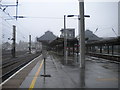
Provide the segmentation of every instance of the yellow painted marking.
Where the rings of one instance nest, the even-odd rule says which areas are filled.
[[[98,81],[117,81],[119,79],[117,78],[97,78]]]
[[[44,61],[43,59],[34,77],[30,85],[29,90],[32,90],[33,89],[38,76],[42,67]]]

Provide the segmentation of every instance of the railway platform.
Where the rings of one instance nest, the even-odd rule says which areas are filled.
[[[40,56],[37,58],[30,64],[22,70],[19,72],[13,77],[3,85],[3,88],[26,88],[30,90],[31,90],[34,88],[81,88],[80,85],[80,73],[79,64],[71,65],[62,65],[59,60],[56,59],[58,58],[54,58],[51,54],[48,54],[46,60],[46,74],[44,74],[48,76],[44,77],[43,78],[44,72],[44,61],[42,57]],[[85,78],[83,78],[85,81],[85,88],[113,88],[117,90],[118,86],[118,65],[117,63],[113,63],[106,61],[108,62],[97,62],[89,58],[86,58],[86,65],[85,74]]]

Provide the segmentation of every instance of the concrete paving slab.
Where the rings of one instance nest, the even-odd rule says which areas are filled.
[[[79,64],[73,65],[72,66],[68,65],[62,65],[59,60],[58,60],[51,55],[48,54],[48,56],[46,60],[46,74],[51,75],[51,77],[47,77],[44,79],[45,78],[39,75],[43,75],[44,71],[44,67],[43,65],[39,74],[35,83],[34,89],[35,88],[81,88],[80,85],[80,71]],[[99,63],[94,61],[86,60],[85,78],[82,79],[85,79],[85,88],[118,88],[118,64],[114,63],[106,62],[108,63],[103,62],[99,62]],[[36,65],[31,71],[24,81],[21,85],[20,88],[29,88],[32,81],[38,68],[39,68],[41,61],[39,61]]]

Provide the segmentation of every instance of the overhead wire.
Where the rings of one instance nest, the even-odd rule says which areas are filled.
[[[13,25],[11,24],[7,21],[7,20],[3,19],[5,22],[11,26]]]
[[[11,26],[13,25],[11,24],[6,20],[3,18],[4,21]],[[23,37],[25,38],[25,36],[20,32]],[[10,26],[5,25],[8,27]],[[1,16],[1,18],[2,18],[2,17]],[[15,23],[16,23],[16,22],[15,21]],[[18,25],[19,25],[19,24],[18,23]],[[18,30],[17,29],[17,31],[18,31]]]
[[[97,27],[94,33],[95,34],[98,30],[98,29]]]
[[[2,29],[4,33],[4,36],[8,36],[8,31],[6,32],[6,29],[8,30],[9,29],[9,30],[12,29],[12,27],[13,25],[6,20],[3,17],[0,17],[3,18],[4,23],[1,24],[4,25],[5,27],[3,27],[3,29]],[[25,39],[25,36],[21,33],[22,36],[24,40]],[[9,31],[9,35],[11,35],[12,36],[11,32]],[[16,35],[21,37],[20,35]],[[5,30],[4,28],[6,28]],[[16,30],[17,32],[18,30]],[[7,35],[5,35],[5,34],[7,34]],[[20,38],[21,40],[22,38]],[[16,33],[19,34],[19,33]],[[19,37],[16,37],[19,38]],[[6,23],[4,24],[4,23]],[[25,41],[23,40],[23,41]],[[6,32],[6,33],[5,33]]]
[[[112,30],[116,36],[118,36],[113,28],[112,29]]]
[[[21,31],[22,28],[21,27],[17,22],[16,20],[15,22],[15,17],[10,15],[9,13],[5,12],[5,10],[3,11],[2,7],[0,10],[3,12],[1,13],[4,13],[4,17],[1,17],[0,18],[2,18],[2,22],[1,23],[3,27],[2,30],[4,31],[3,35],[3,39],[5,39],[1,42],[3,43],[7,42],[11,42],[12,40],[10,39],[14,36],[12,35],[13,29],[13,25],[15,25],[16,26],[16,43],[18,43],[19,43],[20,40],[21,41],[26,42],[25,39],[26,39],[26,35],[24,35]],[[17,6],[16,8],[16,17],[17,15]],[[7,21],[9,20],[13,20],[11,22]],[[15,0],[17,1],[19,0]],[[18,41],[18,42],[17,42],[17,39]],[[15,24],[13,24],[13,23],[14,23]]]
[[[12,27],[4,23],[2,23],[2,26],[6,26],[7,28],[11,28],[12,30]]]
[[[21,32],[20,33],[21,28],[20,24],[16,24],[17,26],[17,31],[16,29],[17,34],[20,34],[18,36],[23,37],[21,38],[26,39],[27,36],[25,35]],[[12,26],[10,27],[14,26],[6,20],[4,20],[9,26],[7,27]],[[15,23],[17,22],[15,21],[14,19]],[[18,25],[19,25],[19,26],[18,27]],[[22,36],[20,36],[20,35],[21,35]]]
[[[26,36],[25,36],[21,33],[17,31],[17,36],[21,38],[22,41],[26,41],[27,40]]]
[[[9,30],[12,30],[11,24],[9,23],[5,20],[4,19],[3,17],[2,24],[2,33],[3,33],[5,37],[6,35],[9,39],[9,36],[12,36],[12,32]]]
[[[33,18],[32,19],[34,18],[37,19],[39,18],[42,19],[63,19],[65,18],[57,17],[39,17],[27,16],[18,16],[18,18],[27,19]],[[68,18],[71,19],[79,19],[77,18],[73,17],[75,18]]]
[[[19,28],[23,29],[28,30],[28,29],[24,27],[21,23],[17,22],[16,23],[18,27]],[[18,32],[20,32],[24,35],[21,31]],[[28,33],[28,35],[29,35],[29,34]]]
[[[38,18],[51,19],[62,19],[64,18],[52,17],[25,17],[28,18]],[[15,17],[12,17],[9,13],[5,12],[4,13],[10,17],[10,19],[13,19],[14,21]],[[18,6],[18,0],[17,0],[16,4],[17,3]],[[17,12],[17,6],[16,8],[16,14]],[[4,19],[4,20],[8,20],[9,19]],[[17,14],[16,17],[17,19]],[[18,23],[18,25],[19,25],[19,24]]]
[[[3,27],[2,30],[2,34],[3,34],[8,37],[12,36],[12,31],[9,30],[13,30],[12,29],[5,27]]]
[[[17,21],[16,24],[17,22],[17,29],[18,33],[20,33],[25,39],[27,36],[21,32],[21,29],[26,29],[22,26],[21,26],[20,22],[19,25]]]

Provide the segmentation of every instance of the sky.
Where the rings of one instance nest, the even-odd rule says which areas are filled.
[[[18,36],[20,40],[21,39],[25,39],[24,37],[26,37],[27,38],[30,33],[35,39],[35,37],[39,37],[44,34],[48,30],[53,32],[56,36],[60,36],[60,29],[64,27],[63,18],[64,15],[79,15],[79,5],[78,0],[35,0],[19,0],[18,15],[21,16],[26,16],[27,18],[15,20],[10,20],[4,21],[3,19],[4,24],[8,23],[12,25],[14,24],[17,26],[17,30],[19,34],[21,33],[21,35]],[[85,5],[84,3],[85,9],[85,15],[90,15],[90,18],[85,18],[85,29],[89,29],[89,30],[93,31],[93,33],[100,37],[114,37],[118,36],[118,4],[117,0],[111,1],[112,2],[105,1],[107,2],[98,0],[98,2],[96,2],[93,0],[89,1],[89,2],[86,0]],[[77,17],[72,17],[74,18],[67,17],[66,20],[66,27],[69,28],[75,28],[76,37],[78,34],[78,21]],[[14,16],[15,14],[15,7],[8,7],[7,9],[6,7],[6,12],[10,14],[10,16]],[[3,0],[2,3],[3,4],[15,4],[15,1],[17,0]],[[3,14],[3,18],[6,19],[10,19],[10,17],[6,15],[2,12]],[[3,25],[4,30],[5,32],[6,27],[7,26]],[[11,36],[8,32],[7,29],[5,33],[7,36],[7,33]],[[95,32],[97,28],[98,28],[97,32]],[[12,33],[11,30],[10,33]],[[113,31],[112,29],[113,27]],[[22,35],[22,38],[21,37]]]

